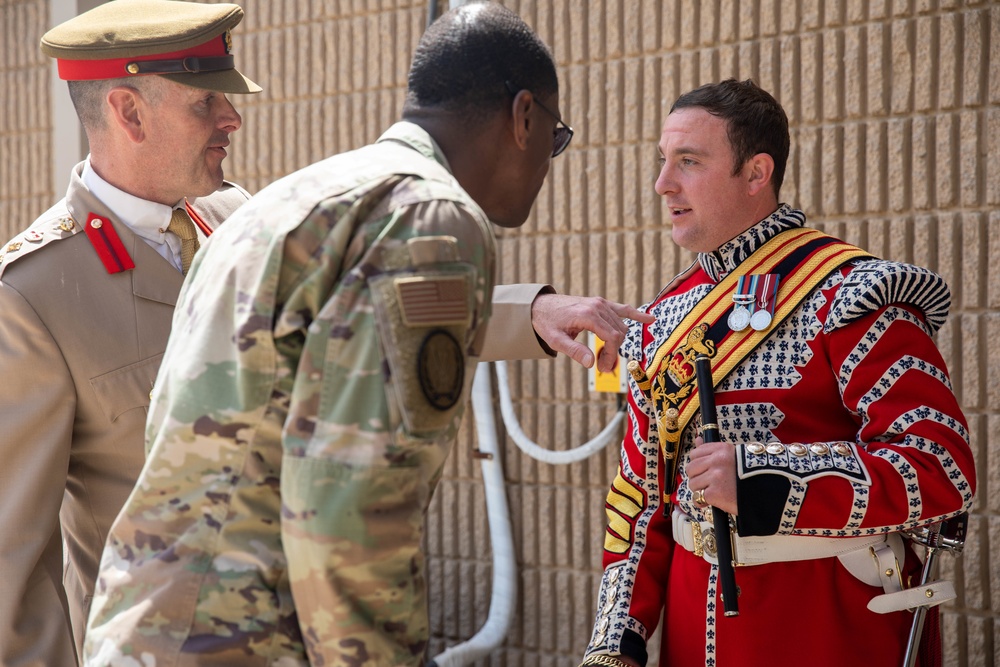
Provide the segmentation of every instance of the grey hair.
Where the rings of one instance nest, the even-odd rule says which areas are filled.
[[[105,106],[108,93],[116,87],[125,87],[136,91],[154,106],[160,103],[164,94],[163,78],[157,76],[141,76],[137,77],[119,78],[101,80],[67,81],[70,96],[80,121],[87,133],[106,129]]]

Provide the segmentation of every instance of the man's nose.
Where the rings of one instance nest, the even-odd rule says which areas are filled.
[[[662,197],[677,191],[676,180],[673,176],[672,171],[669,165],[665,164],[661,168],[654,185],[654,191]]]
[[[228,98],[224,95],[222,98],[223,109],[219,116],[219,127],[229,133],[237,131],[242,126],[242,118]]]

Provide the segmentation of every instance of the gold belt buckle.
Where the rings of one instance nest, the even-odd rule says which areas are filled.
[[[703,535],[703,544],[704,552],[708,554],[709,557],[713,558],[717,558],[717,548],[718,548],[716,536],[714,529],[709,528]]]

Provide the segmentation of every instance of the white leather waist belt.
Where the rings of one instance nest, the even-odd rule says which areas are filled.
[[[898,532],[872,536],[851,538],[832,538],[785,535],[750,537],[732,536],[734,565],[743,566],[837,557],[842,565],[857,579],[869,585],[883,588],[884,594],[873,598],[867,608],[877,613],[886,613],[923,606],[934,606],[956,597],[953,585],[947,581],[940,581],[904,590],[900,565],[905,556],[902,537]],[[675,508],[672,514],[673,537],[677,545],[713,564],[717,564],[717,538],[712,523],[698,522]],[[729,534],[721,539],[729,539]]]
[[[870,547],[886,542],[886,535],[851,538],[835,538],[783,535],[752,537],[734,536],[734,558],[736,566],[748,566],[768,563],[818,559],[841,556],[852,552],[865,551]],[[713,524],[706,522],[697,522],[675,508],[672,517],[674,540],[678,545],[713,564],[717,563],[717,544]]]

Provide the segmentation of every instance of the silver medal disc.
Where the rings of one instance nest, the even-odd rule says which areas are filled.
[[[734,331],[742,331],[751,323],[751,317],[748,309],[741,306],[736,306],[728,317],[727,322],[730,329]]]
[[[756,331],[761,331],[765,330],[770,326],[772,319],[771,313],[766,310],[757,310],[750,319],[750,326]]]

